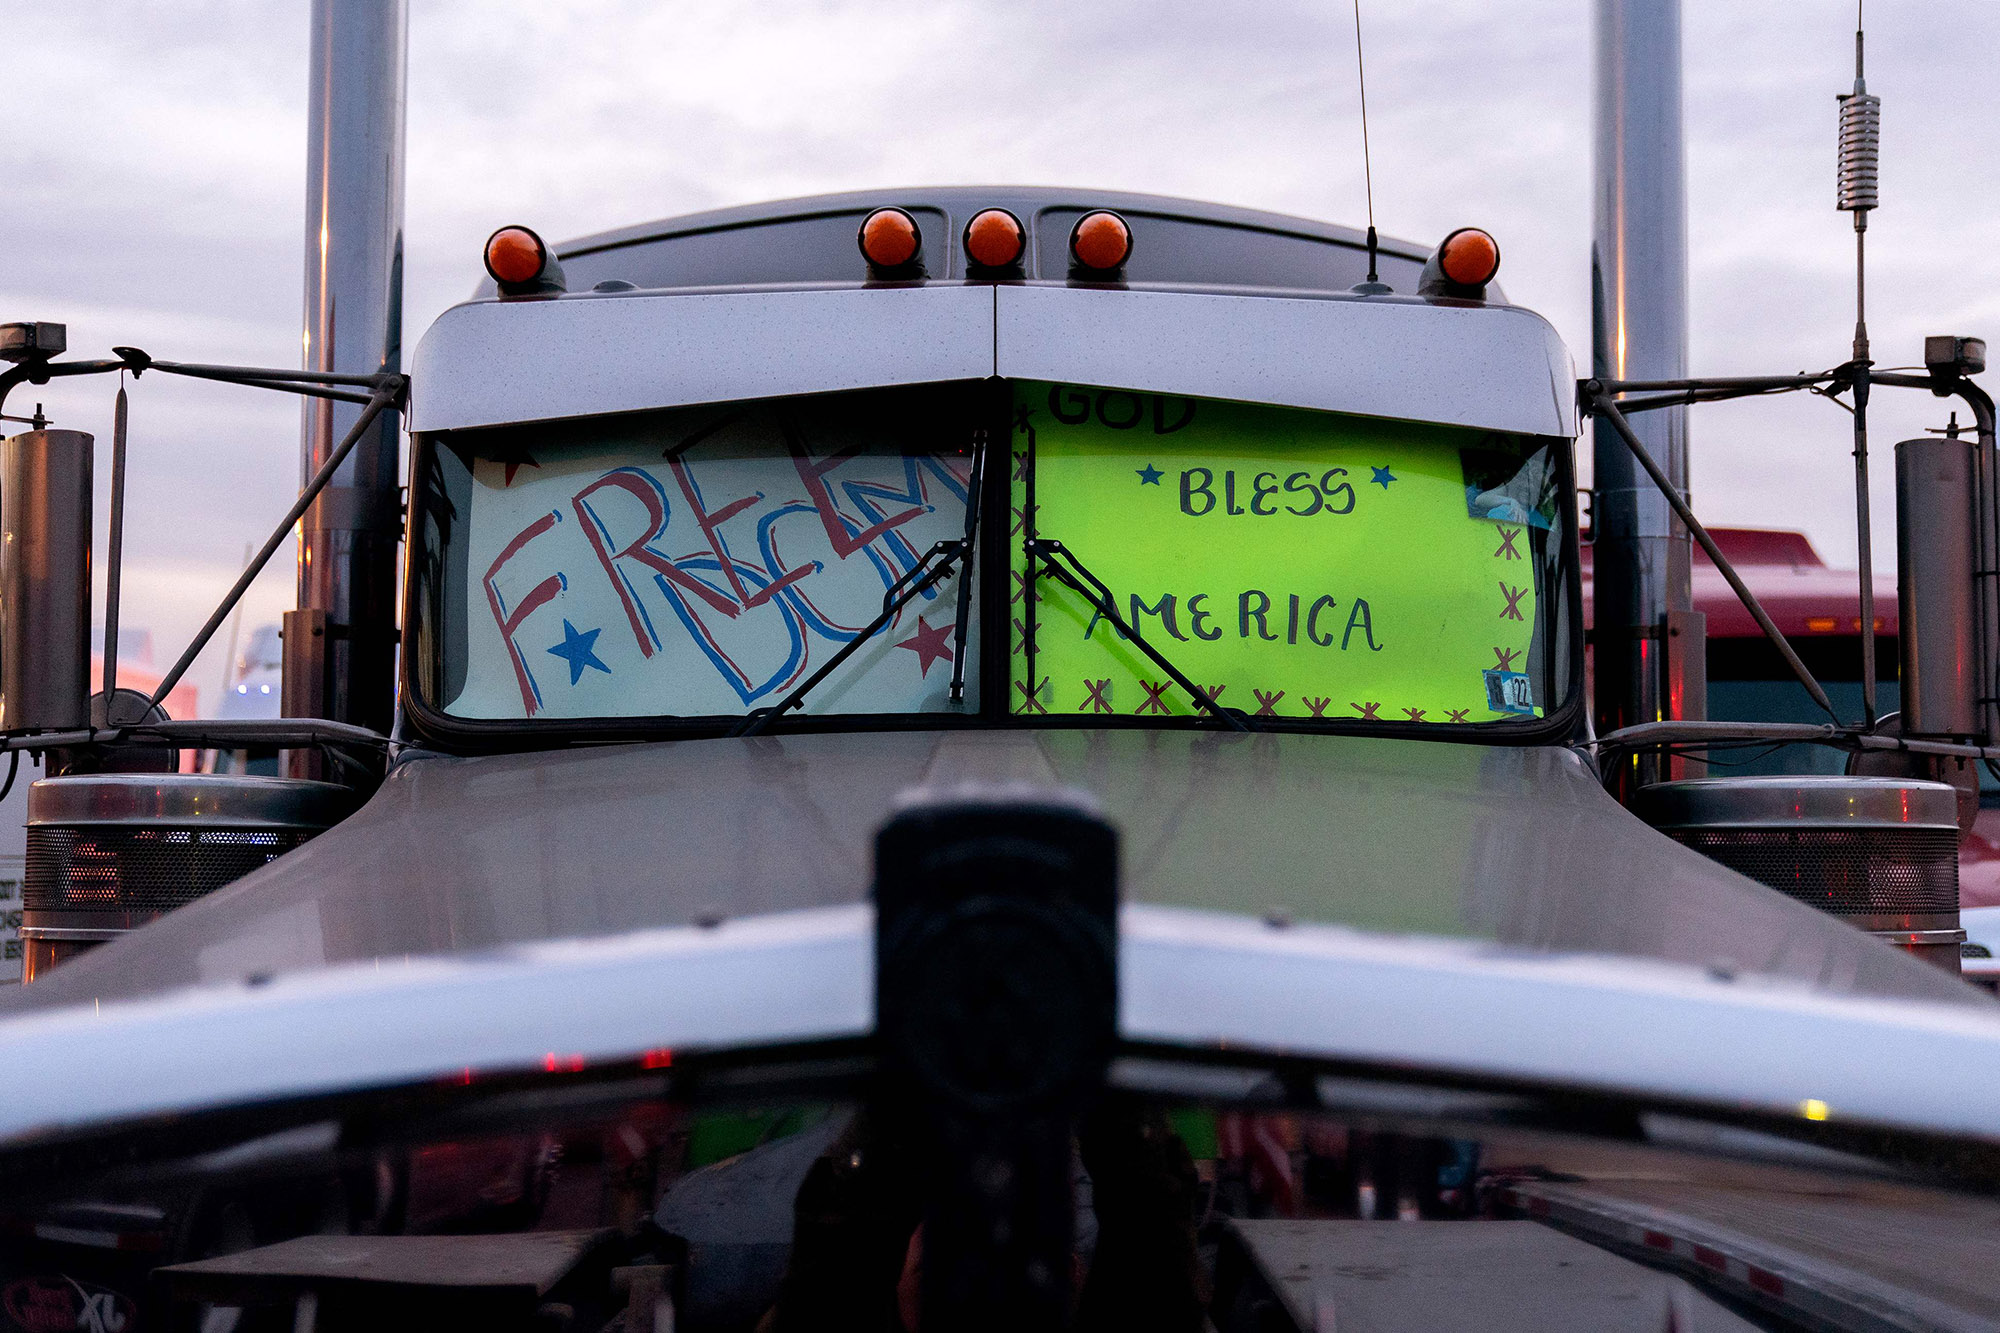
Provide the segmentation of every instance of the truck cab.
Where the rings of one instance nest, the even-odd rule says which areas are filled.
[[[549,246],[522,228],[495,234],[532,261],[437,319],[411,364],[409,548],[394,762],[365,808],[257,875],[29,988],[41,1003],[353,962],[710,921],[866,900],[868,844],[902,790],[1000,783],[1082,789],[1122,826],[1134,849],[1125,900],[1493,940],[1540,950],[1649,948],[1661,956],[1820,977],[1830,965],[1863,984],[1935,989],[1884,952],[1650,832],[1606,794],[1585,752],[1573,366],[1551,327],[1492,283],[1499,248],[1477,231],[1478,284],[1453,281],[1434,251],[1303,220],[1149,196],[960,187],[825,197],[698,215]],[[967,246],[977,219],[999,217],[1013,247],[981,265]],[[887,217],[904,248],[871,258],[867,228]],[[1092,218],[1121,240],[1094,256],[1078,247]]]
[[[608,1224],[694,1328],[753,1329],[867,1270],[878,1303],[948,1249],[849,1189],[887,1142],[874,1063],[1060,1177],[1068,1209],[1071,1153],[1131,1217],[1208,1198],[1211,1217],[1300,1216],[1310,1195],[1346,1219],[1548,1213],[1548,1195],[1475,1192],[1475,1151],[1452,1117],[1640,1129],[1639,1107],[1720,1108],[1762,1132],[1840,1116],[1921,1134],[1988,1133],[1991,1113],[1950,1094],[2000,1051],[1976,991],[1649,828],[1608,795],[1587,743],[1573,364],[1552,328],[1497,287],[1498,244],[1469,228],[1428,249],[1318,223],[1149,195],[974,187],[832,196],[696,215],[552,245],[523,227],[494,234],[487,285],[426,332],[410,365],[407,572],[392,758],[364,805],[247,876],[0,997],[0,1034],[14,1058],[107,1072],[86,1094],[73,1079],[28,1086],[0,1112],[0,1151],[91,1136],[251,1106],[262,1158],[204,1127],[204,1164],[335,1159],[336,1230],[495,1230],[467,1192],[602,1259]],[[326,1219],[268,1207],[268,1180],[230,1268],[214,1193],[157,1206],[162,1290],[226,1310],[318,1289],[334,1259],[281,1249]],[[1276,1327],[1275,1235],[1235,1229],[1198,1281],[1195,1213],[1150,1240],[1195,1318],[1211,1280],[1217,1328]],[[1068,1059],[1116,1092],[1087,1113],[990,1089]],[[864,1262],[830,1262],[860,1217],[894,1242]],[[1940,1072],[1918,1101],[1879,1076],[1888,1059]],[[1463,1103],[1382,1094],[1405,1085],[1478,1093]],[[1531,1142],[1502,1152],[1531,1181]],[[1121,1300],[1161,1294],[1128,1273]]]

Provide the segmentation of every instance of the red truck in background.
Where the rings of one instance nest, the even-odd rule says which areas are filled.
[[[1769,529],[1710,528],[1711,535],[1848,720],[1861,716],[1858,572],[1830,568],[1802,532]],[[1827,720],[1795,679],[1700,546],[1693,550],[1692,586],[1695,609],[1706,614],[1708,717],[1719,720],[1817,723]],[[2000,783],[1985,773],[1977,821],[1960,842],[1960,896],[1967,941],[1962,965],[1966,979],[2000,988],[2000,819]],[[1798,744],[1735,752],[1710,765],[1717,773],[1837,773],[1844,770],[1845,754],[1830,747]],[[1880,711],[1887,713],[1898,708],[1898,605],[1894,562],[1875,574]],[[1582,545],[1582,578],[1587,619],[1591,605],[1593,546]]]

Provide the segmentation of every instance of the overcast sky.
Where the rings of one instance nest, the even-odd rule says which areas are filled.
[[[1351,11],[1345,3],[1004,3],[1000,0],[765,0],[716,3],[411,0],[406,346],[477,281],[479,243],[498,224],[524,221],[555,239],[716,205],[871,186],[1003,181],[1182,194],[1359,225],[1365,219]],[[77,354],[133,343],[168,359],[297,365],[300,331],[308,11],[305,0],[80,0],[44,5],[0,5],[14,110],[0,130],[0,318],[64,320]],[[1373,0],[1365,5],[1377,219],[1384,232],[1428,243],[1457,225],[1480,224],[1501,238],[1508,295],[1545,313],[1589,365],[1590,0]],[[1706,374],[1785,372],[1844,360],[1853,320],[1849,217],[1833,210],[1834,96],[1851,82],[1853,5],[1832,0],[1685,0],[1693,369]],[[2000,7],[1989,0],[1875,0],[1869,6],[1870,89],[1885,98],[1883,201],[1870,229],[1871,321],[1878,365],[1917,362],[1925,332],[2000,334],[2000,181],[1990,144],[2000,105]],[[149,378],[134,389],[125,622],[152,629],[158,663],[170,661],[297,490],[297,409],[289,397]],[[1847,417],[1820,400],[1801,397],[1700,410],[1691,426],[1696,507],[1709,521],[1803,527],[1836,563],[1854,552]],[[1877,396],[1877,522],[1894,521],[1890,444],[1944,417],[1928,396]],[[111,382],[17,390],[10,413],[45,401],[58,424],[109,436]],[[289,553],[255,589],[246,625],[274,620],[293,598]],[[210,704],[223,662],[213,650],[195,675]]]

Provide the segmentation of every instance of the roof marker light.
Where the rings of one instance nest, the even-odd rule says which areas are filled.
[[[1440,270],[1451,283],[1466,287],[1482,287],[1491,281],[1499,269],[1500,255],[1498,244],[1489,233],[1477,228],[1461,228],[1445,238],[1438,251]]]
[[[548,259],[547,247],[539,236],[529,228],[518,226],[506,226],[495,231],[488,239],[484,248],[484,261],[487,272],[503,289],[526,287],[537,282]]]
[[[1024,253],[1026,237],[1023,223],[1011,212],[1002,208],[988,208],[974,215],[967,224],[963,236],[964,249],[971,266],[987,270],[1011,268],[1020,262]]]
[[[922,236],[914,217],[904,209],[892,207],[875,209],[864,218],[858,233],[858,244],[865,258],[872,267],[883,270],[898,270],[914,264],[920,256]]]
[[[1129,258],[1132,250],[1132,239],[1129,226],[1121,216],[1108,210],[1099,210],[1084,214],[1073,228],[1070,238],[1070,251],[1076,267],[1091,272],[1109,274],[1121,268]]]

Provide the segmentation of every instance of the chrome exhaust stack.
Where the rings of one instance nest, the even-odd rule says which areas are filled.
[[[1595,146],[1593,176],[1593,377],[1602,380],[1674,380],[1686,375],[1687,343],[1685,162],[1682,141],[1680,0],[1597,0],[1595,7]],[[1595,708],[1599,735],[1642,723],[1705,717],[1705,621],[1692,610],[1690,535],[1617,434],[1601,421],[1594,426]],[[1682,497],[1689,487],[1686,407],[1651,411],[1630,424]],[[1620,793],[1671,774],[1672,761],[1641,754],[1609,777]]]
[[[361,375],[401,370],[407,12],[405,0],[315,0],[312,6],[305,248],[304,369]],[[393,721],[397,602],[396,565],[401,531],[398,415],[392,408],[375,420],[300,523],[298,612],[288,618],[284,649],[286,715],[328,718],[388,733]],[[322,399],[305,401],[301,451],[301,480],[313,476],[358,419],[362,407]],[[321,777],[315,752],[291,751],[287,770],[297,777]]]

